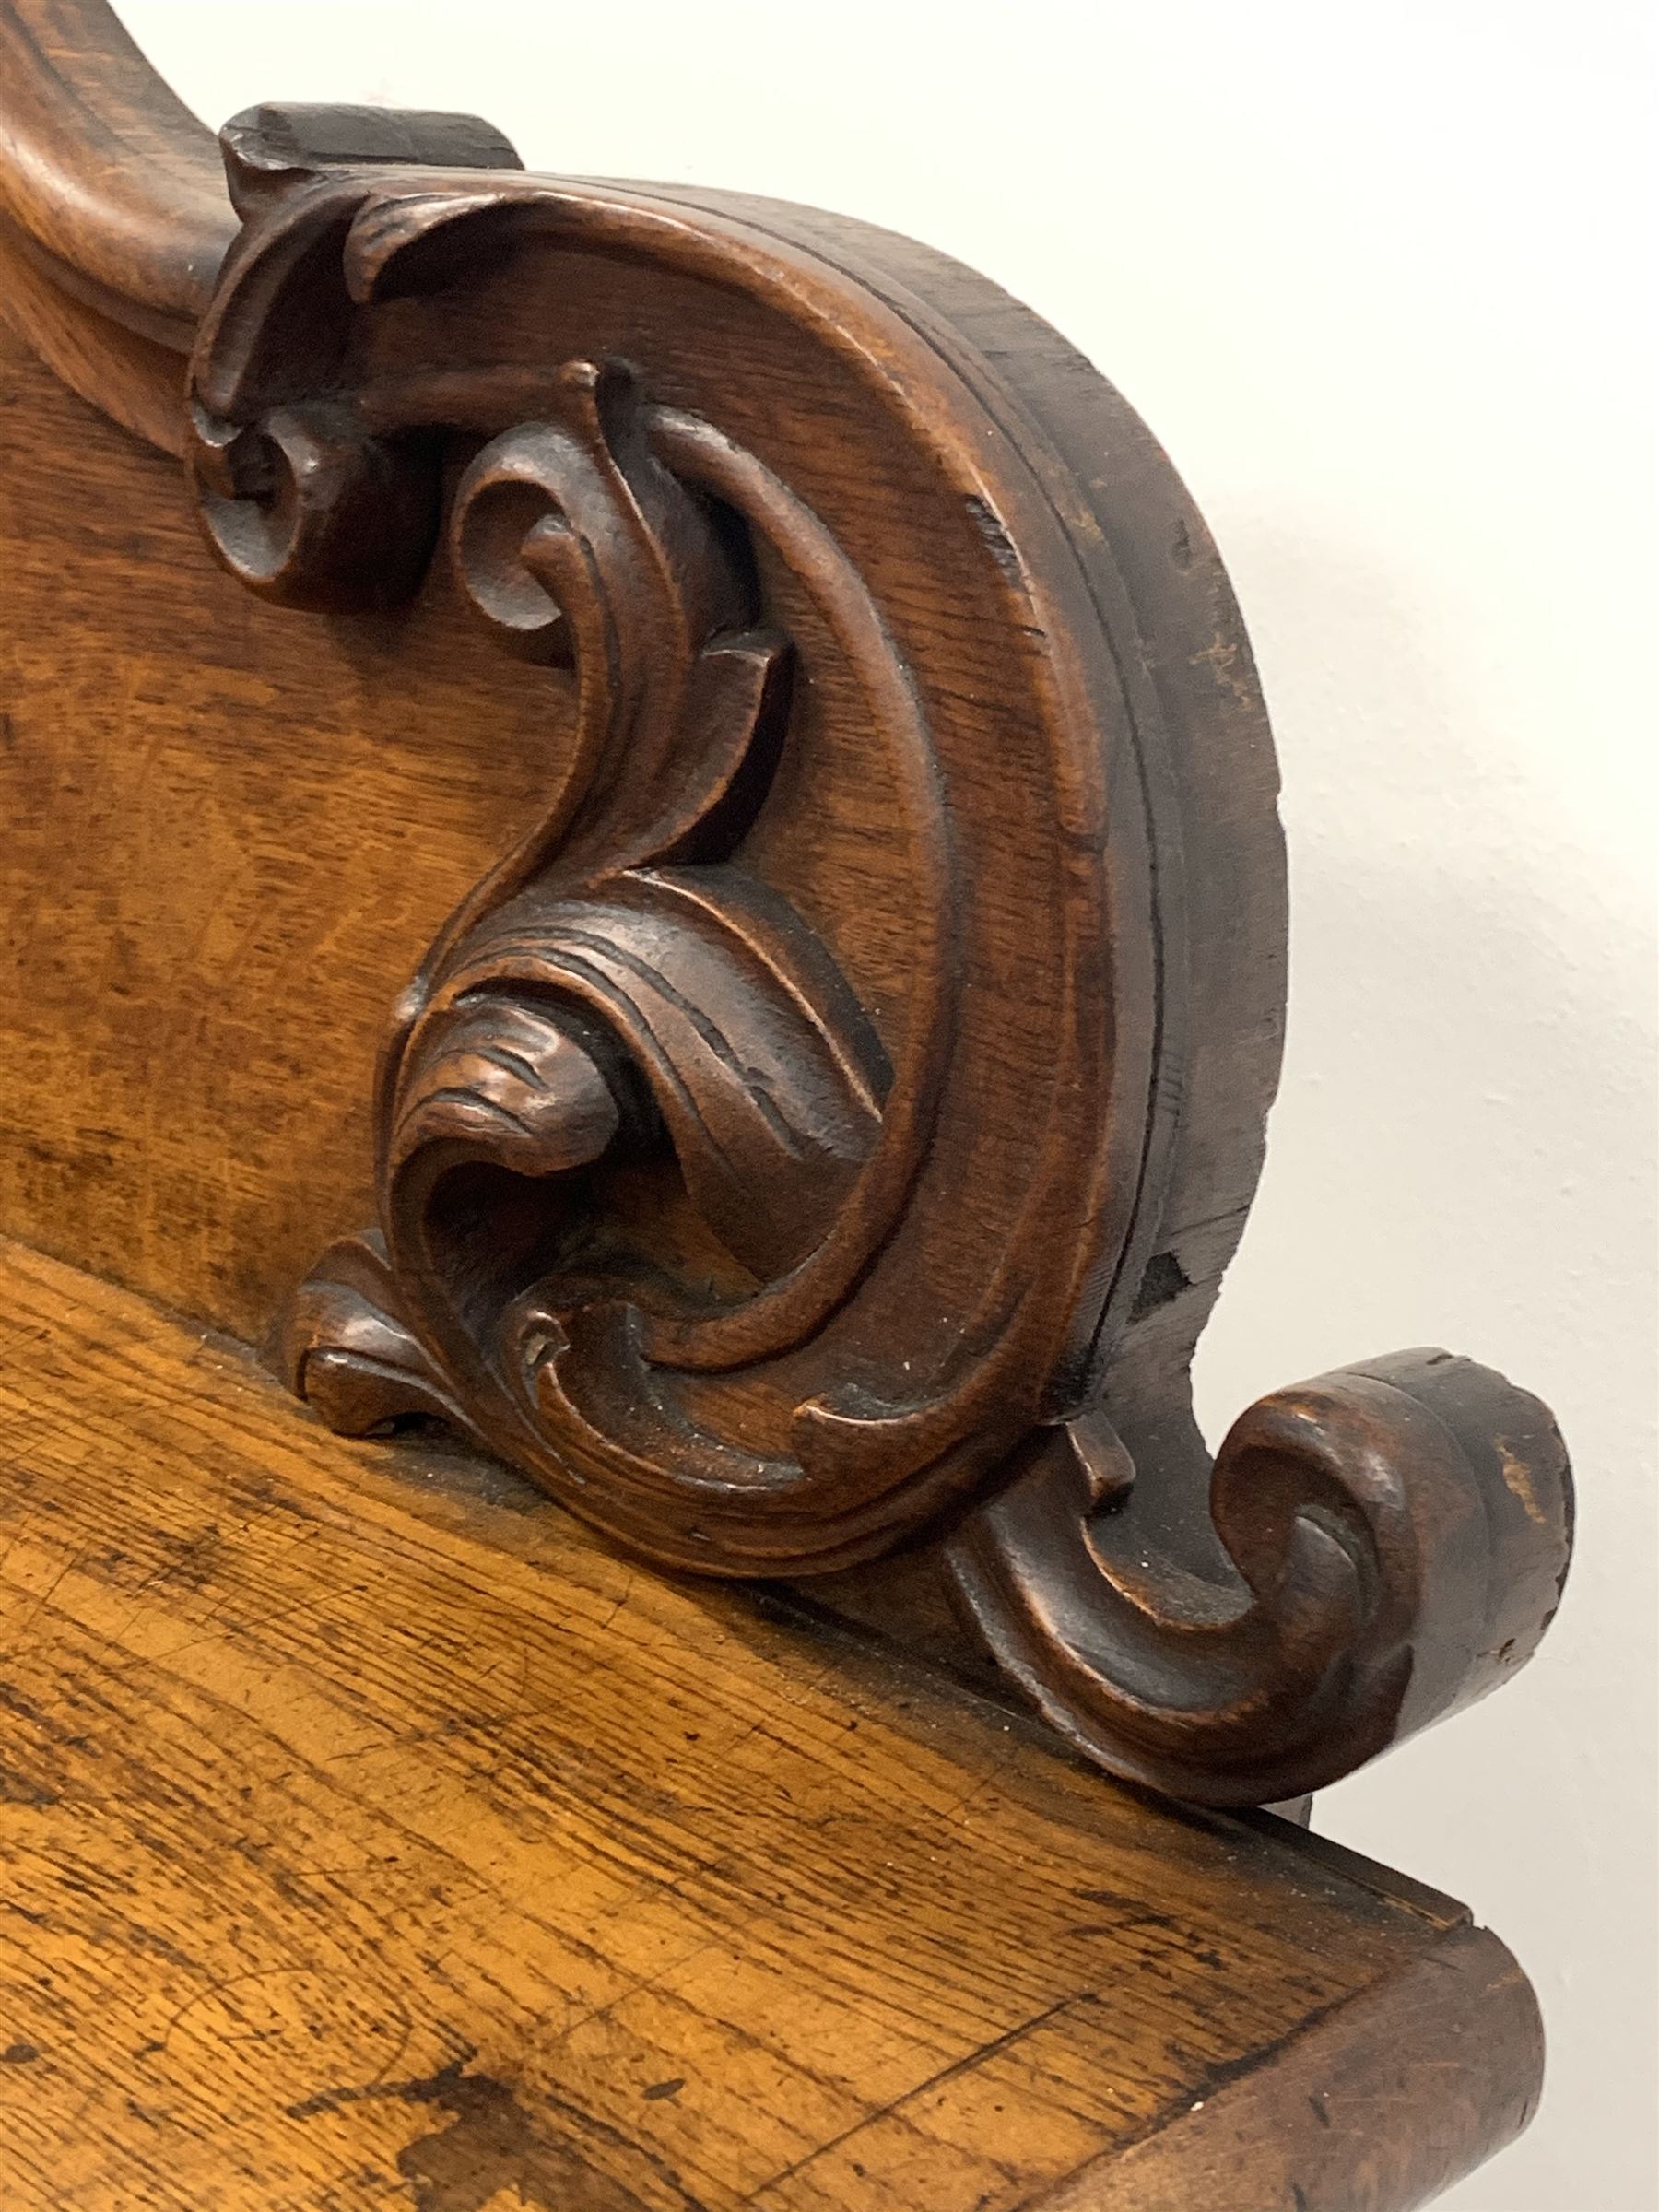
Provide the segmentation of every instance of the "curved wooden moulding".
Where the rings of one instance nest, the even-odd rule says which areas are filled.
[[[810,211],[724,195],[524,176],[500,136],[474,120],[264,108],[228,125],[223,152],[241,226],[209,300],[191,288],[206,246],[151,268],[141,301],[197,326],[175,429],[209,544],[251,591],[299,607],[396,606],[441,559],[501,652],[542,665],[566,768],[537,819],[450,919],[394,1012],[376,1086],[380,1221],[322,1256],[280,1330],[288,1379],[333,1426],[362,1433],[421,1414],[461,1427],[628,1547],[678,1571],[948,1591],[972,1632],[1056,1725],[1106,1768],[1190,1798],[1247,1805],[1304,1793],[1503,1678],[1536,1644],[1566,1571],[1571,1491],[1562,1446],[1544,1408],[1489,1371],[1431,1351],[1371,1362],[1262,1400],[1209,1462],[1190,1415],[1189,1361],[1253,1196],[1281,1042],[1286,924],[1273,752],[1246,638],[1213,544],[1167,460],[1124,402],[1043,324],[974,275],[911,242]],[[165,172],[206,241],[198,151],[175,151]],[[73,248],[26,207],[11,218],[34,255]],[[153,437],[162,429],[94,378],[81,386]]]
[[[0,13],[0,273],[7,314],[67,384],[146,441],[169,452],[182,452],[187,429],[178,402],[187,358],[238,226],[239,209],[227,199],[220,144],[151,68],[103,0],[6,0]],[[500,135],[470,118],[401,114],[363,108],[291,111],[304,125],[306,154],[335,146],[357,162],[448,159],[470,163],[518,160]],[[289,143],[273,112],[273,130],[239,173],[245,193],[282,177]]]
[[[77,0],[8,0],[0,19],[0,274],[8,314],[67,384],[151,442],[177,452],[183,442],[179,401],[185,358],[236,227],[213,136],[157,76],[108,9]]]

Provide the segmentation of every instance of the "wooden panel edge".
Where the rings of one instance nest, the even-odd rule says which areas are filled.
[[[1303,2030],[1260,2053],[1131,2145],[1084,2167],[1030,2204],[1045,2212],[1186,2212],[1197,2203],[1268,2212],[1416,2212],[1518,2137],[1535,2112],[1542,2082],[1545,2038],[1535,1993],[1513,1956],[1489,1930],[1453,1928],[1402,1971],[1312,2019]]]
[[[1473,1919],[1468,1906],[1429,1884],[1370,1857],[1309,1825],[1288,1819],[1276,1808],[1265,1807],[1233,1813],[1235,1824],[1273,1839],[1296,1853],[1304,1862],[1315,1862],[1324,1872],[1421,1916],[1441,1931],[1467,1927]],[[1311,1818],[1323,1802],[1315,1796],[1311,1802]]]

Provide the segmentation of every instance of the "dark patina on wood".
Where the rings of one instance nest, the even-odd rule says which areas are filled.
[[[902,1635],[908,1589],[944,1582],[1000,1665],[1071,1739],[1118,1773],[1211,1803],[1255,1803],[1310,1791],[1501,1679],[1529,1654],[1555,1606],[1567,1553],[1568,1468],[1547,1413],[1497,1375],[1433,1349],[1356,1364],[1253,1406],[1210,1465],[1190,1415],[1189,1361],[1253,1188],[1281,1032],[1285,916],[1270,742],[1245,636],[1214,548],[1171,470],[1119,397],[1022,309],[938,255],[834,219],[746,200],[524,178],[478,124],[379,123],[360,161],[329,112],[264,110],[229,126],[226,163],[246,224],[195,343],[187,460],[209,542],[250,589],[300,607],[397,603],[440,557],[501,650],[543,664],[570,725],[568,768],[539,820],[450,920],[396,1008],[378,1081],[379,1225],[324,1256],[286,1320],[285,1371],[328,1420],[359,1433],[417,1412],[454,1421],[632,1548],[682,1571],[836,1580],[900,1550],[910,1565],[865,1608]]]
[[[16,1047],[0,1073],[1,1227],[91,1272],[5,1255],[18,1520],[0,1575],[33,1686],[9,1707],[31,1901],[0,1990],[18,2016],[0,2088],[22,2103],[5,2181],[49,2205],[70,2144],[84,2191],[273,2206],[393,2191],[594,2190],[619,2205],[1316,2204],[1404,2212],[1509,2139],[1536,2098],[1537,2011],[1513,1961],[1455,1909],[1255,1814],[1202,1813],[1108,1785],[1010,1709],[1017,1687],[1091,1760],[1176,1796],[1235,1807],[1299,1795],[1505,1677],[1536,1643],[1565,1571],[1571,1489],[1548,1414],[1495,1374],[1434,1350],[1362,1361],[1250,1407],[1212,1462],[1191,1418],[1188,1366],[1254,1190],[1281,1041],[1286,916],[1272,750],[1246,637],[1203,521],[1133,411],[1050,330],[974,275],[913,243],[812,211],[677,188],[537,179],[475,118],[294,107],[253,110],[212,145],[94,0],[0,0],[0,274],[6,314],[72,391],[188,467],[190,488],[5,344],[3,778],[21,922],[0,943]],[[523,1469],[581,1519],[532,1511],[500,1466],[418,1434],[383,1452],[324,1433],[131,1291],[250,1339],[278,1315],[277,1364],[333,1428],[368,1434],[434,1416]],[[792,1589],[782,1605],[632,1568],[630,1558]],[[825,1613],[999,1687],[991,1707]],[[239,2011],[252,1928],[275,2010]],[[102,1865],[137,1919],[85,1901]]]
[[[16,316],[63,373],[131,425],[182,449],[211,547],[251,590],[307,609],[396,608],[439,559],[502,653],[542,666],[563,767],[517,844],[451,917],[395,1009],[377,1082],[378,1224],[323,1255],[280,1332],[287,1373],[329,1420],[360,1431],[418,1411],[451,1419],[641,1553],[694,1572],[810,1579],[833,1605],[967,1661],[971,1635],[1075,1742],[1121,1774],[1215,1803],[1254,1803],[1311,1790],[1512,1672],[1551,1617],[1568,1554],[1569,1474],[1547,1414],[1499,1377],[1433,1350],[1360,1363],[1253,1406],[1211,1462],[1191,1418],[1188,1366],[1255,1184],[1281,1039],[1285,923],[1272,748],[1246,638],[1214,547],[1165,457],[1119,396],[1034,316],[942,255],[842,219],[730,195],[525,177],[501,135],[476,119],[298,107],[252,110],[222,134],[236,238],[204,180],[199,136],[114,29],[43,1],[6,15],[24,143],[0,220]],[[167,395],[189,344],[187,406]]]

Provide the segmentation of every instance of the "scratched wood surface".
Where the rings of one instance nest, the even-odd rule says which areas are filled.
[[[333,2212],[383,2205],[435,2212],[667,2212],[674,2207],[1003,2212],[1060,2190],[1068,2207],[1182,2204],[1149,2147],[1177,2124],[1225,2204],[1382,2212],[1415,2203],[1515,2130],[1538,2059],[1531,1994],[1501,1947],[1451,1905],[1267,1820],[1182,1814],[1083,1771],[1030,1727],[830,1629],[777,1618],[760,1600],[637,1569],[516,1480],[438,1444],[393,1453],[327,1435],[233,1346],[17,1245],[0,1246],[0,2199],[10,2212]]]

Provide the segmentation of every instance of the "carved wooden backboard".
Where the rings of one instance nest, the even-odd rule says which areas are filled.
[[[1488,1371],[1434,1350],[1389,1356],[1276,1394],[1242,1416],[1212,1464],[1190,1412],[1189,1361],[1253,1194],[1282,1037],[1286,925],[1273,751],[1248,642],[1215,547],[1164,454],[1119,395],[1034,315],[941,254],[844,219],[731,195],[526,177],[499,134],[470,119],[262,108],[222,135],[239,230],[198,323],[174,430],[203,531],[223,566],[266,600],[321,611],[399,610],[440,562],[500,658],[533,669],[559,765],[518,838],[412,964],[372,1080],[378,1219],[323,1250],[276,1332],[285,1372],[325,1420],[358,1432],[436,1415],[525,1471],[572,1511],[671,1571],[800,1580],[902,1636],[954,1616],[1071,1740],[1116,1772],[1199,1799],[1250,1804],[1303,1793],[1502,1678],[1529,1654],[1558,1600],[1571,1512],[1566,1459],[1546,1409]],[[94,393],[153,436],[167,406],[146,356]],[[33,335],[72,378],[79,357],[43,313]]]

